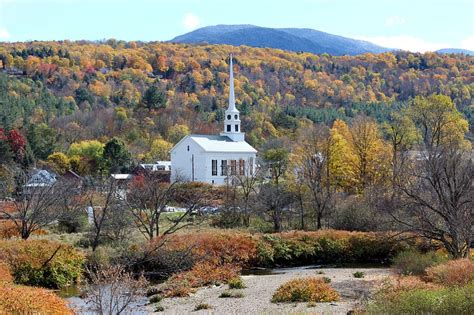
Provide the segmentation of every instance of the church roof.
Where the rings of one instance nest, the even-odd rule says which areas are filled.
[[[187,136],[182,140],[189,137],[201,147],[204,151],[209,152],[238,152],[255,153],[258,151],[245,141],[232,141],[229,137],[225,136],[217,135],[199,135],[193,134]]]

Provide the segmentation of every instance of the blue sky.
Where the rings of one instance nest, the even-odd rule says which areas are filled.
[[[368,40],[384,46],[419,51],[434,50],[445,47],[454,47],[474,50],[474,0],[287,0],[242,0],[238,1],[216,0],[0,0],[0,41],[83,39],[92,40],[110,38],[129,40],[165,40],[203,26],[221,24],[251,24],[269,27],[298,27],[311,28],[339,35]]]

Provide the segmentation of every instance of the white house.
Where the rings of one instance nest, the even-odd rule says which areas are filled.
[[[224,127],[224,131],[218,135],[189,135],[185,137],[174,146],[171,151],[171,180],[183,179],[189,181],[195,181],[204,182],[212,184],[224,184],[230,176],[252,174],[255,170],[255,161],[257,151],[249,144],[245,140],[245,135],[241,129],[240,114],[235,105],[232,56],[230,56],[230,80],[229,107],[225,112]]]

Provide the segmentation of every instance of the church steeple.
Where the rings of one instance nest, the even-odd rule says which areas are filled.
[[[233,111],[237,111],[236,107],[235,106],[235,99],[234,86],[233,69],[233,65],[232,54],[230,54],[230,82],[229,101],[229,105],[228,110]]]
[[[221,135],[226,136],[230,138],[234,141],[244,141],[245,134],[241,132],[240,124],[241,124],[239,111],[236,109],[235,102],[234,84],[233,71],[233,66],[232,53],[230,56],[230,74],[229,81],[230,79],[229,86],[230,87],[229,94],[229,104],[228,108],[225,112],[224,131]]]

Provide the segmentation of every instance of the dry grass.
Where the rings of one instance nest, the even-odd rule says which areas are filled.
[[[13,278],[10,272],[10,269],[7,264],[1,261],[0,262],[0,285],[3,284],[7,283],[11,284],[13,282]]]

